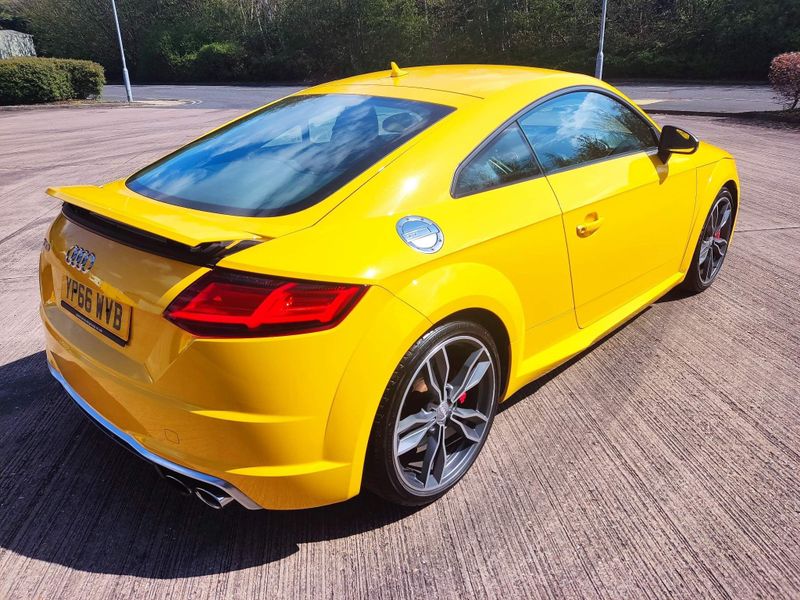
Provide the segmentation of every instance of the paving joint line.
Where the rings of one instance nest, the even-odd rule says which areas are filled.
[[[736,229],[735,233],[765,232],[772,231],[776,231],[791,230],[800,229],[800,225],[796,225],[792,226],[770,227],[765,228],[743,229]]]

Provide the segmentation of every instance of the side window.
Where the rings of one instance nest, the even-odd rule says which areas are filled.
[[[555,98],[536,107],[519,120],[520,126],[533,147],[543,168],[547,172],[634,151],[644,151],[657,146],[657,140],[650,125],[638,114],[620,102],[603,94],[592,92],[573,92]]]
[[[460,171],[454,189],[455,196],[464,196],[533,177],[542,173],[517,124],[512,124],[504,130],[474,156]]]

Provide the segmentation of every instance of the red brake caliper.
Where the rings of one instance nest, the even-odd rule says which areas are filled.
[[[457,401],[459,404],[463,404],[465,401],[468,393],[464,392],[458,397]]]

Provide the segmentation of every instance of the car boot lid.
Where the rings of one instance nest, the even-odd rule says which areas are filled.
[[[236,223],[242,220],[222,215],[214,215],[167,204],[149,199],[128,190],[121,181],[101,186],[84,185],[78,186],[54,187],[46,189],[49,195],[64,202],[92,212],[101,216],[156,235],[190,246],[196,246],[204,243],[224,241],[259,240],[269,239],[262,233],[253,231],[243,223]]]

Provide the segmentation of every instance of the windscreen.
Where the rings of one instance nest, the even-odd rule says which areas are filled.
[[[319,202],[395,149],[452,111],[452,107],[407,100],[359,95],[330,94],[296,96],[282,100],[206,136],[133,175],[126,183],[129,188],[138,193],[167,203],[213,212],[246,216],[277,216],[296,212]]]

